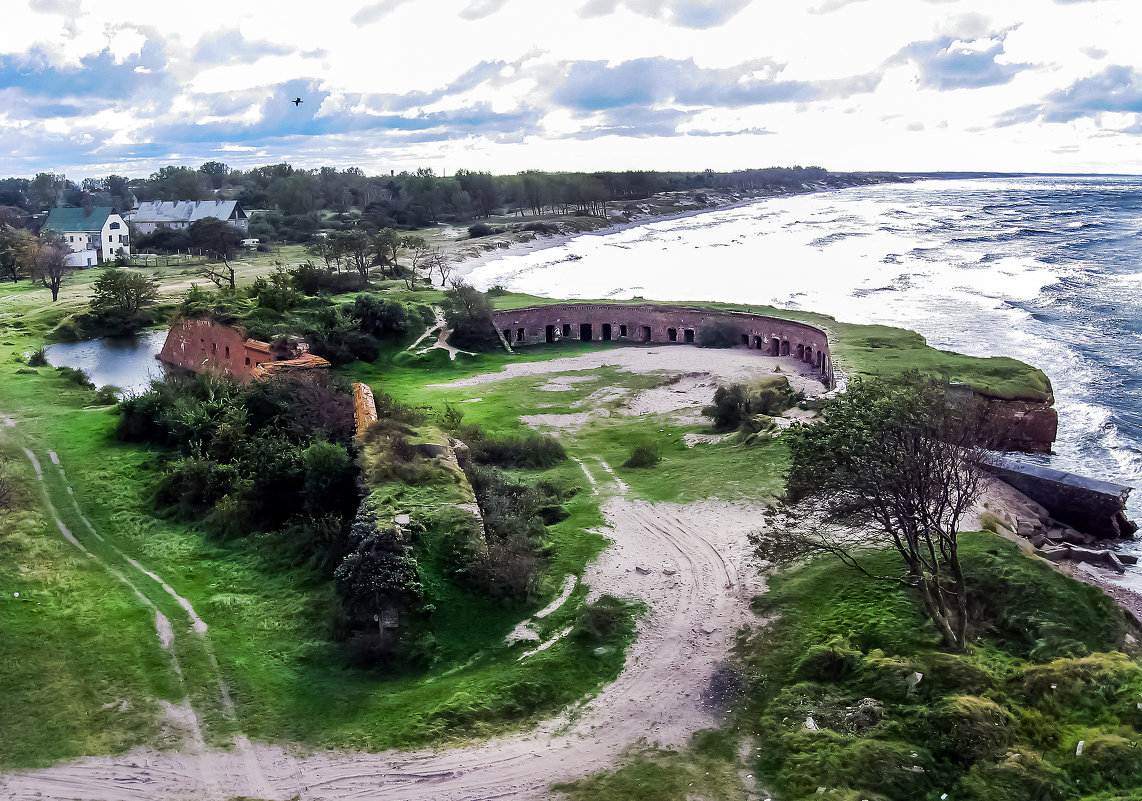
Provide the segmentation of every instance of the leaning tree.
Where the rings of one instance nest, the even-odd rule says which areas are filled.
[[[982,411],[970,393],[951,393],[944,381],[912,372],[893,380],[856,380],[826,407],[823,422],[794,426],[787,434],[791,460],[785,496],[768,528],[754,536],[759,556],[776,561],[790,561],[815,553],[829,553],[871,577],[915,588],[926,612],[947,645],[959,649],[966,643],[968,622],[967,591],[958,553],[958,534],[981,489],[986,440]],[[864,558],[870,550],[891,547],[902,557],[901,569],[893,575],[874,574]]]

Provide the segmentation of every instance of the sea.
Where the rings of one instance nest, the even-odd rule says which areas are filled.
[[[1138,488],[1129,499],[1128,515],[1142,520],[1142,176],[1041,176],[917,181],[779,197],[686,217],[579,236],[559,245],[482,262],[466,278],[477,288],[497,287],[552,297],[717,301],[764,304],[826,313],[844,321],[899,326],[921,332],[933,346],[979,356],[1008,355],[1042,368],[1052,380],[1061,425],[1053,456],[1027,457],[1054,467]]]

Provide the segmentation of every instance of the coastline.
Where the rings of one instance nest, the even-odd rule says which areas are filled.
[[[747,198],[741,198],[710,206],[662,214],[648,214],[642,217],[614,222],[619,217],[609,217],[607,223],[590,230],[567,232],[538,236],[528,241],[516,241],[472,255],[460,255],[455,261],[454,275],[458,278],[466,277],[479,267],[506,257],[513,257],[558,247],[580,237],[609,235],[644,225],[686,219],[713,212],[733,210],[775,199],[794,197],[825,192],[837,192],[849,189],[885,183],[914,182],[901,177],[898,181],[883,181],[838,187],[816,187],[798,192],[787,192],[772,194],[761,194]]]

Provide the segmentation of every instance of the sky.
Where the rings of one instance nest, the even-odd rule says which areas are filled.
[[[206,0],[136,3],[107,0],[5,0],[0,46],[0,176],[53,171],[75,179],[113,174],[145,177],[167,163],[194,166],[213,160],[241,168],[286,161],[303,168],[356,166],[371,174],[427,167],[442,175],[463,168],[509,174],[523,170],[722,170],[801,164],[840,170],[1142,173],[1142,4],[1135,0],[381,0]]]

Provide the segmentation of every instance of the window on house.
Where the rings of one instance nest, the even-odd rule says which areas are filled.
[[[117,222],[111,222],[109,226],[109,229],[114,230],[116,230],[120,228],[120,224]]]

